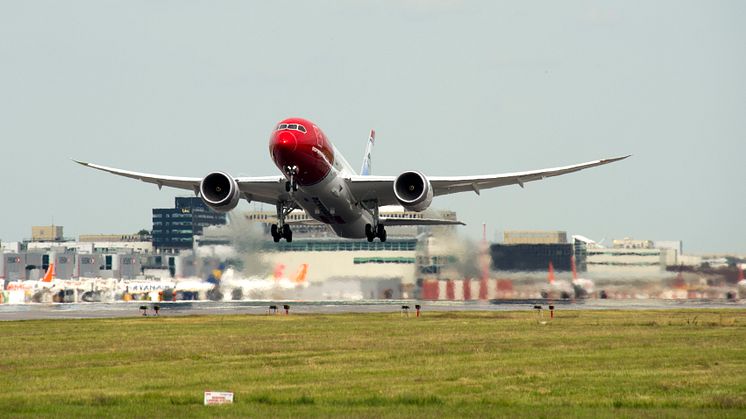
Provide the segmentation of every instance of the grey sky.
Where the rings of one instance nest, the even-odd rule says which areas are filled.
[[[746,195],[744,191],[746,144],[746,106],[745,1],[512,2],[455,0],[272,2],[226,1],[95,1],[0,1],[0,171],[4,178],[0,218],[0,240],[11,241],[29,237],[31,225],[64,224],[66,235],[131,232],[151,227],[151,208],[170,206],[179,193],[80,167],[67,160],[72,157],[111,166],[163,174],[200,176],[217,169],[237,175],[278,174],[268,157],[268,136],[275,122],[287,116],[303,116],[316,122],[355,166],[360,165],[368,129],[378,130],[372,170],[377,174],[395,174],[411,168],[433,175],[494,173],[543,168],[626,154],[635,155],[624,162],[531,184],[436,199],[433,207],[454,209],[466,223],[463,234],[478,239],[484,220],[490,233],[510,229],[560,229],[599,240],[625,237],[684,240],[685,252],[746,252]]]

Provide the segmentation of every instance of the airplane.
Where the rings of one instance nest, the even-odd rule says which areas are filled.
[[[576,298],[587,298],[594,293],[594,284],[593,280],[585,278],[579,278],[577,272],[575,257],[571,255],[572,279],[572,284]]]
[[[389,218],[379,215],[379,208],[386,205],[400,205],[410,211],[422,212],[429,207],[435,196],[472,191],[478,195],[485,189],[510,185],[524,187],[525,183],[616,162],[630,156],[615,157],[560,167],[520,172],[474,176],[427,176],[417,171],[407,170],[396,176],[374,176],[371,172],[371,153],[375,138],[375,130],[370,132],[361,170],[357,173],[316,124],[304,118],[286,118],[274,127],[269,139],[269,154],[282,175],[254,177],[235,177],[220,171],[211,172],[204,177],[190,177],[168,176],[129,171],[76,160],[80,165],[157,185],[189,190],[202,198],[206,205],[218,212],[227,212],[235,208],[241,199],[276,205],[277,223],[272,225],[270,230],[274,241],[292,241],[292,229],[285,217],[295,209],[303,209],[311,219],[294,221],[298,223],[318,222],[326,224],[340,237],[357,239],[364,238],[371,242],[377,237],[383,243],[387,238],[386,227],[406,225],[464,225],[461,221],[423,218],[409,219]]]
[[[562,280],[556,281],[553,263],[550,261],[548,265],[548,274],[546,288],[542,289],[540,293],[541,297],[547,299],[570,299],[575,292],[574,286],[566,281]]]
[[[7,286],[7,290],[18,290],[16,289],[32,291],[54,288],[60,281],[55,276],[55,263],[51,261],[43,277],[36,280],[11,281]]]
[[[304,263],[299,266],[298,270],[293,277],[288,277],[284,275],[284,265],[278,265],[275,270],[272,278],[258,277],[240,278],[232,268],[226,269],[221,280],[221,286],[227,289],[240,289],[242,293],[251,296],[262,296],[269,292],[288,290],[296,290],[306,288],[310,285],[307,279],[308,267],[308,263]]]

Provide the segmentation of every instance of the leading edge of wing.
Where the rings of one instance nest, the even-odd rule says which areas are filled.
[[[562,175],[623,160],[632,155],[622,156],[591,161],[573,165],[528,171],[498,174],[462,176],[428,176],[435,196],[467,191],[479,193],[481,189],[487,189],[497,187],[517,184],[521,186],[526,182],[540,180],[549,177]],[[369,199],[378,199],[380,205],[398,204],[393,192],[393,186],[396,176],[351,176],[348,180],[355,196],[360,200]]]
[[[434,181],[446,180],[457,181],[462,180],[466,181],[498,179],[503,178],[524,177],[528,177],[540,175],[547,177],[570,173],[588,168],[609,164],[617,161],[624,160],[632,155],[602,159],[566,166],[519,172],[470,176],[438,176],[428,177],[429,180]]]
[[[72,158],[71,160],[83,166],[106,172],[120,176],[131,178],[158,185],[159,187],[166,186],[190,190],[198,188],[202,178],[192,177],[183,177],[163,175],[151,174],[126,170],[80,161]]]
[[[471,190],[477,193],[482,189],[511,185],[516,184],[523,187],[524,183],[532,181],[541,180],[545,178],[562,175],[623,160],[631,156],[631,155],[622,156],[597,160],[566,166],[519,172],[476,176],[450,176],[428,177],[433,187],[435,196],[440,195]]]
[[[182,177],[144,173],[114,168],[72,159],[75,162],[84,166],[114,174],[120,176],[131,178],[158,185],[160,187],[165,186],[188,190],[195,192],[199,192],[199,187],[202,177]],[[284,178],[277,176],[249,177],[234,177],[241,191],[247,199],[252,198],[264,202],[276,203],[277,197],[284,194]]]

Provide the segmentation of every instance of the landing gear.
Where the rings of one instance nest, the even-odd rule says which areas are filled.
[[[289,225],[285,223],[285,217],[296,208],[293,204],[288,205],[284,200],[277,203],[277,214],[278,224],[271,224],[270,231],[273,239],[277,244],[283,237],[288,242],[292,242],[292,231]]]
[[[370,224],[366,224],[365,229],[365,234],[368,242],[372,242],[377,236],[381,242],[385,242],[387,238],[387,234],[384,225],[380,224],[375,228]]]
[[[365,235],[368,241],[368,242],[372,242],[377,236],[381,242],[385,242],[387,238],[387,234],[384,225],[380,223],[378,205],[377,201],[364,201],[360,203],[364,209],[372,215],[374,224],[366,224],[365,229]]]
[[[285,224],[281,228],[276,224],[271,224],[271,234],[275,243],[279,242],[283,237],[288,243],[292,241],[292,231],[289,225]]]
[[[285,184],[285,188],[286,192],[292,192],[290,191],[297,192],[298,190],[298,186],[296,182],[294,180],[294,176],[291,176],[291,180],[286,182]]]
[[[287,166],[284,171],[287,175],[289,179],[285,184],[285,188],[286,192],[298,192],[298,186],[297,182],[296,177],[298,170],[297,166]]]

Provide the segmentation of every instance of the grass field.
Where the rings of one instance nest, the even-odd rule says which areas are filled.
[[[423,318],[402,318],[399,313],[375,314],[178,317],[0,322],[0,417],[74,416],[181,417],[223,416],[264,417],[350,416],[365,417],[396,416],[423,417],[500,416],[545,417],[570,416],[686,417],[691,416],[746,417],[746,310],[562,311],[547,325],[538,324],[536,314],[529,312],[425,312]],[[235,392],[235,404],[226,406],[202,406],[204,390]]]

